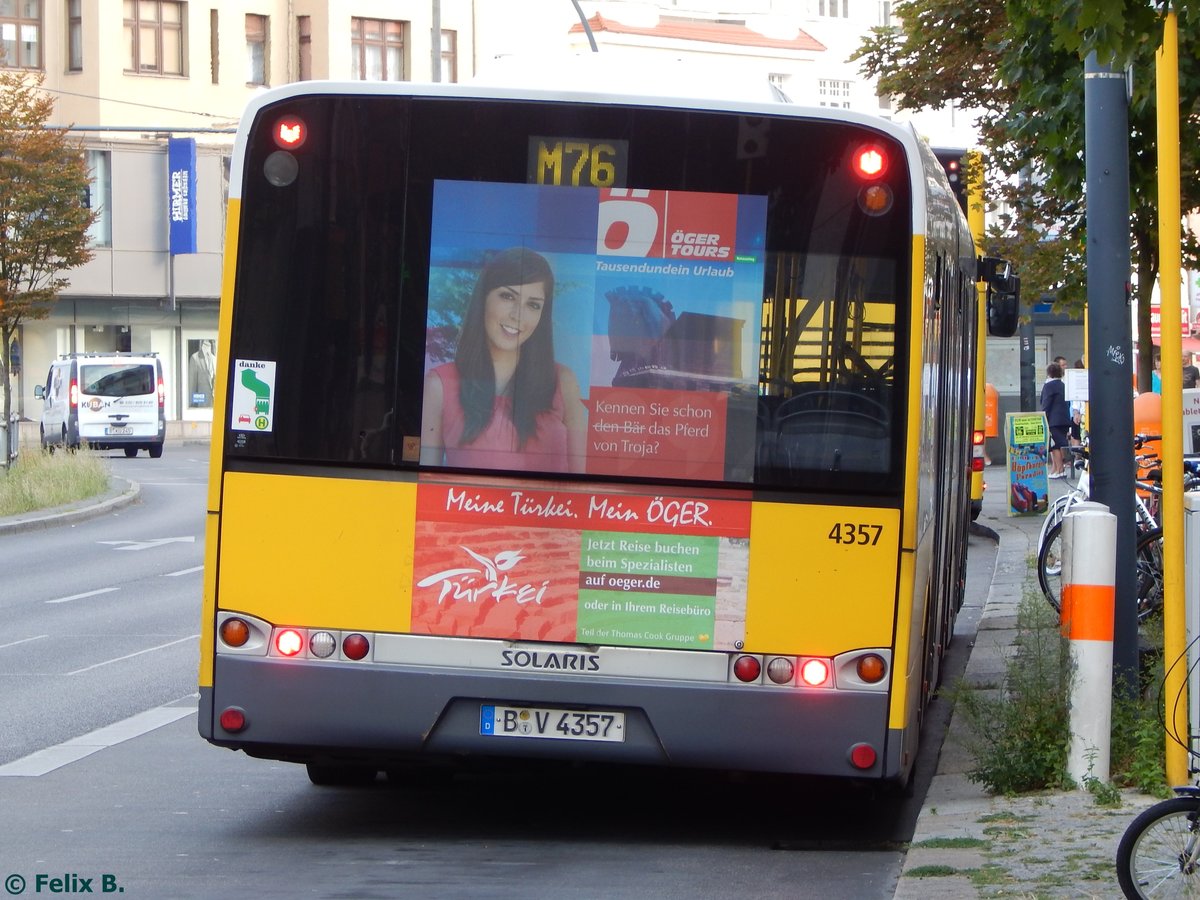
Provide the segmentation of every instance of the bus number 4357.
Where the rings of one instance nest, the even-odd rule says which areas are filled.
[[[875,524],[847,523],[835,523],[831,529],[827,537],[834,542],[847,545],[868,545],[873,546],[877,544],[883,529],[883,525]]]

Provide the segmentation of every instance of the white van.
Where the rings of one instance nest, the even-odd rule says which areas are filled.
[[[161,362],[155,354],[114,353],[81,353],[65,355],[51,363],[46,384],[35,386],[34,394],[44,402],[41,423],[41,442],[43,447],[63,446],[76,449],[84,443],[95,449],[122,448],[128,458],[136,455],[139,449],[146,449],[152,458],[162,456],[165,434],[165,392]]]

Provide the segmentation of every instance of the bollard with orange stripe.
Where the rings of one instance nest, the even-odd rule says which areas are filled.
[[[1082,787],[1090,777],[1107,783],[1110,773],[1111,714],[1115,589],[1116,518],[1103,504],[1082,501],[1074,505],[1064,519],[1063,532],[1061,631],[1069,642],[1073,673],[1070,695],[1070,737],[1066,772]]]

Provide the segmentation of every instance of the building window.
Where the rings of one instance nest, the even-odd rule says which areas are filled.
[[[312,80],[312,49],[311,16],[297,16],[298,49],[298,80]]]
[[[457,32],[452,30],[442,30],[441,35],[441,72],[440,81],[445,82],[457,82]]]
[[[83,45],[81,0],[67,0],[67,19],[68,25],[67,32],[68,40],[67,65],[68,71],[75,72],[83,71]]]
[[[829,107],[850,108],[850,82],[846,80],[819,79],[819,105]]]
[[[185,3],[174,0],[124,0],[124,28],[127,57],[126,71],[149,74],[184,75],[184,36]]]
[[[849,18],[849,0],[818,0],[818,14],[823,17],[832,17]]]
[[[269,33],[269,18],[263,15],[247,14],[245,20],[247,55],[247,83],[251,85],[267,85],[269,72],[269,47],[268,43]]]
[[[879,21],[878,23],[880,27],[889,28],[892,26],[892,4],[891,0],[879,0]]]
[[[86,157],[89,170],[89,181],[85,197],[85,205],[98,214],[88,231],[91,247],[111,247],[111,151],[101,150],[86,150]]]
[[[407,23],[399,21],[357,18],[352,18],[351,23],[352,62],[351,71],[352,78],[359,80],[384,81],[400,81],[405,79],[404,51]]]
[[[3,65],[10,68],[40,69],[42,65],[41,42],[42,29],[40,0],[9,0],[0,3],[0,46],[3,52]]]

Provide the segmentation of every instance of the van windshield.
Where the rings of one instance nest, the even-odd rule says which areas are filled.
[[[115,397],[151,394],[155,392],[154,371],[150,364],[102,364],[80,365],[80,389],[82,394]]]

